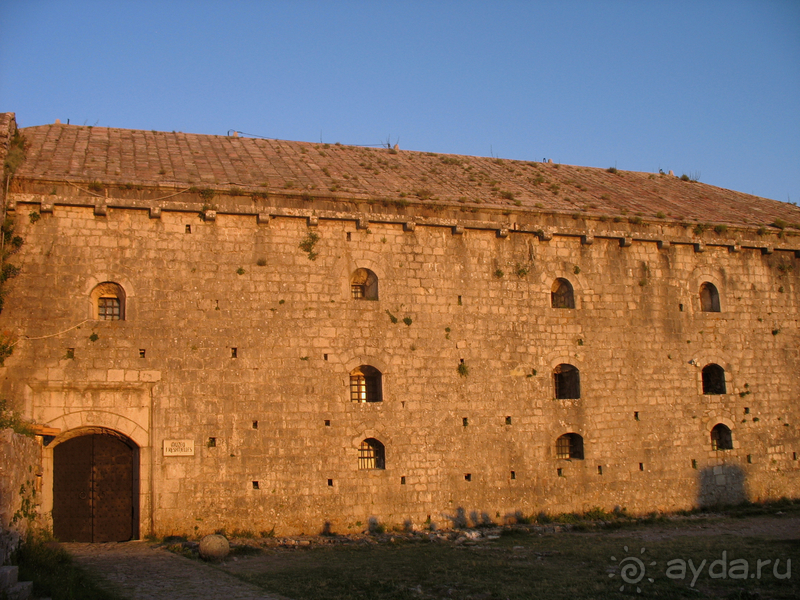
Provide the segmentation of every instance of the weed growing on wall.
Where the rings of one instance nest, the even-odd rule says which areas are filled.
[[[5,213],[5,198],[3,195],[3,213],[0,240],[0,313],[4,303],[6,281],[18,275],[20,268],[7,262],[8,258],[22,246],[24,240],[19,236],[14,236],[14,220]],[[3,165],[3,180],[0,194],[4,194],[17,169],[22,163],[25,157],[26,145],[24,137],[17,131],[11,141]],[[0,367],[5,358],[11,354],[13,346],[9,333],[4,332],[0,338]],[[35,222],[31,215],[31,222]]]
[[[315,250],[315,246],[320,238],[318,234],[312,231],[309,231],[304,239],[300,242],[299,247],[301,250],[307,253],[309,260],[316,260],[318,254]]]
[[[28,422],[24,420],[20,414],[8,407],[7,400],[3,399],[0,402],[0,430],[9,428],[17,433],[29,436],[33,436],[33,430]]]

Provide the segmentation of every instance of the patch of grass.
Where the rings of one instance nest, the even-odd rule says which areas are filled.
[[[238,275],[242,275],[246,272],[244,268],[240,267],[239,267],[236,272]]]
[[[412,323],[412,319],[409,317],[405,317],[404,319],[403,317],[403,322],[408,326],[410,326]]]
[[[398,318],[394,315],[387,309],[385,312],[389,317],[391,322],[394,324],[398,323]]]
[[[19,566],[19,580],[33,582],[33,593],[37,598],[49,597],[55,600],[122,600],[121,596],[101,588],[93,577],[74,564],[68,553],[54,542],[30,538],[19,548],[12,561]]]
[[[496,278],[500,278],[504,277],[504,272],[503,270],[498,268],[494,273],[494,275]]]
[[[101,182],[95,180],[95,181],[90,182],[87,187],[90,191],[95,192],[102,192],[104,188],[103,187],[102,183],[99,183]]]
[[[467,377],[469,374],[469,368],[467,364],[462,362],[458,365],[457,370],[459,376],[463,377]]]
[[[29,219],[31,224],[35,224],[41,217],[40,213],[34,210],[29,213]]]
[[[797,598],[800,585],[797,576],[782,580],[774,577],[771,562],[758,579],[713,578],[709,576],[709,565],[726,553],[727,561],[743,558],[754,572],[757,560],[781,558],[779,572],[786,573],[786,558],[796,555],[796,542],[717,534],[692,535],[673,535],[669,523],[658,523],[657,528],[665,533],[653,539],[642,540],[642,526],[601,536],[592,531],[584,533],[531,533],[524,527],[504,529],[496,540],[481,538],[474,544],[431,543],[426,536],[414,538],[397,537],[395,543],[325,545],[270,554],[269,561],[243,575],[240,568],[230,567],[234,574],[270,592],[310,600],[341,600],[356,598],[383,600],[453,598],[527,600],[534,598],[581,600],[634,597],[683,599],[694,598]],[[639,557],[646,566],[646,576],[639,584],[641,594],[621,579],[626,557]],[[693,586],[690,570],[682,580],[666,576],[667,563],[676,559],[705,565]],[[587,527],[577,518],[571,526],[574,531]],[[598,510],[597,519],[612,518],[611,514]]]

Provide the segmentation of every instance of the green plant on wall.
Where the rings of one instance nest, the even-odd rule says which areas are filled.
[[[17,433],[29,436],[33,436],[33,430],[30,424],[22,418],[22,416],[17,412],[8,407],[7,400],[3,399],[0,402],[0,430],[9,428]]]
[[[459,376],[463,377],[467,377],[469,374],[469,368],[467,364],[462,362],[458,365],[457,370]]]
[[[13,347],[16,342],[8,331],[3,331],[0,335],[0,366],[4,366],[4,360],[10,356],[13,352]],[[1,301],[0,303],[0,309],[1,307]]]
[[[29,480],[20,486],[19,494],[20,498],[20,507],[13,515],[11,521],[12,525],[25,521],[30,529],[38,515],[37,511],[36,492],[35,486],[33,480]],[[32,471],[32,467],[29,467],[29,471]]]
[[[19,273],[20,268],[5,261],[23,245],[23,238],[14,235],[14,219],[6,215],[1,226],[2,234],[0,241],[0,312],[2,311],[5,293],[5,282]],[[25,159],[26,143],[24,137],[17,131],[10,141],[3,165],[3,181],[0,193],[3,197],[16,171]],[[9,335],[4,333],[0,339],[0,366],[7,356],[11,354],[12,343],[8,340]],[[31,215],[31,221],[36,222]]]
[[[300,242],[299,247],[301,250],[307,253],[309,260],[316,260],[318,254],[315,250],[315,246],[320,238],[318,234],[312,231],[309,231],[304,239]]]

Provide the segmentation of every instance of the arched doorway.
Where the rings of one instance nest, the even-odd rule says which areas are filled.
[[[68,439],[55,446],[53,457],[53,525],[55,537],[61,541],[92,542],[125,541],[136,537],[138,526],[138,449],[135,443],[118,433],[107,430],[94,430],[85,434]]]

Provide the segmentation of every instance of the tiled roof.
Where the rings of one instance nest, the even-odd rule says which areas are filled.
[[[19,129],[28,142],[27,157],[15,176],[20,180],[92,182],[115,185],[132,184],[170,188],[190,187],[224,189],[235,187],[245,191],[290,194],[309,193],[316,197],[384,200],[421,199],[434,203],[491,206],[613,216],[622,214],[717,223],[761,226],[780,218],[790,223],[800,223],[800,207],[687,180],[674,176],[522,161],[287,141],[53,124]]]

